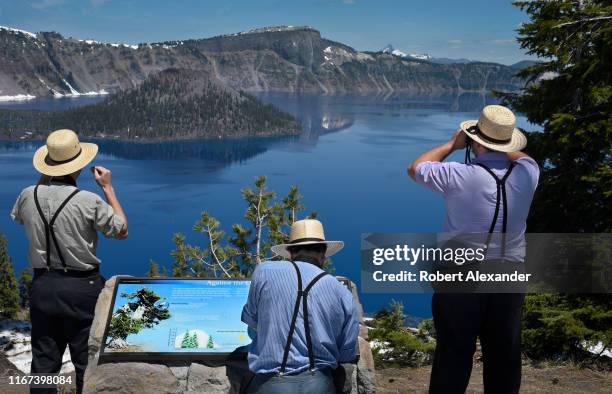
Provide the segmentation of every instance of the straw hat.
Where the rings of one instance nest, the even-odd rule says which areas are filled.
[[[344,242],[340,241],[326,241],[324,235],[323,226],[320,221],[312,219],[305,219],[294,222],[291,227],[289,243],[285,244],[276,245],[271,248],[272,252],[284,258],[290,258],[290,254],[287,248],[293,246],[300,245],[323,244],[327,244],[326,254],[326,258],[340,251],[344,246]]]
[[[521,150],[526,146],[527,140],[525,136],[520,130],[516,128],[516,117],[510,109],[500,105],[488,105],[482,109],[479,120],[468,120],[461,123],[459,128],[471,139],[492,150],[502,152],[512,152]]]
[[[33,159],[33,164],[37,171],[49,176],[61,176],[73,173],[85,167],[91,162],[98,152],[98,145],[90,143],[80,143],[77,135],[74,131],[66,129],[53,131],[47,138],[46,145],[39,148],[35,153]]]

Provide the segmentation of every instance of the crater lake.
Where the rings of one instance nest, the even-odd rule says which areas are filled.
[[[130,227],[129,239],[124,241],[100,239],[97,252],[102,261],[101,270],[106,278],[118,274],[141,276],[147,271],[150,259],[170,269],[172,264],[173,234],[183,232],[191,244],[203,244],[203,238],[191,229],[204,209],[220,221],[222,229],[230,234],[231,224],[242,222],[246,205],[240,193],[241,188],[252,186],[256,175],[266,175],[269,189],[282,196],[295,184],[304,198],[305,214],[315,210],[325,227],[326,238],[345,241],[345,249],[333,257],[334,274],[349,277],[360,287],[360,235],[367,232],[440,232],[443,221],[444,209],[442,198],[410,181],[405,169],[415,157],[426,149],[448,140],[463,119],[476,119],[483,105],[497,102],[493,97],[471,94],[444,97],[291,95],[266,93],[257,95],[263,100],[293,114],[302,123],[302,131],[299,137],[249,139],[199,140],[153,143],[97,140],[101,151],[92,164],[105,166],[112,170],[115,190],[128,216]],[[0,232],[6,235],[10,254],[17,273],[27,266],[27,241],[23,227],[11,221],[9,214],[20,190],[36,182],[38,176],[32,165],[32,154],[44,141],[0,141],[0,164],[3,186],[0,190]],[[393,299],[404,302],[406,314],[418,317],[431,317],[430,295],[359,294],[366,313],[374,313]],[[37,99],[18,104],[0,103],[0,108],[61,110],[70,106],[89,104],[101,98],[87,99]],[[102,195],[89,172],[85,170],[79,179],[79,187]],[[518,126],[531,131],[534,127],[520,116]],[[452,160],[464,160],[461,152],[451,156]]]

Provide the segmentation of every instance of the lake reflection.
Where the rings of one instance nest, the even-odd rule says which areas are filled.
[[[299,137],[234,140],[203,140],[150,143],[99,141],[100,153],[94,163],[112,169],[115,188],[129,218],[131,236],[125,242],[101,240],[99,247],[103,274],[108,277],[115,274],[143,275],[150,258],[170,268],[173,233],[184,232],[192,243],[199,244],[203,240],[190,230],[203,209],[219,219],[226,233],[231,232],[231,224],[243,222],[245,205],[239,189],[251,185],[257,175],[267,175],[270,189],[284,195],[291,185],[297,185],[304,196],[307,213],[315,209],[324,223],[327,238],[345,240],[346,248],[332,259],[337,273],[360,283],[360,235],[369,232],[435,232],[440,230],[443,219],[443,200],[408,180],[405,167],[423,150],[448,140],[461,121],[476,118],[482,106],[496,100],[478,95],[463,95],[455,97],[421,97],[397,95],[361,96],[334,96],[261,94],[262,99],[296,115],[304,126]],[[23,229],[9,220],[9,212],[19,192],[38,178],[32,166],[32,153],[42,142],[5,142],[0,142],[0,164],[3,186],[0,190],[0,232],[7,234],[10,253],[18,271],[27,265],[27,244]],[[409,315],[430,316],[429,296],[361,294],[366,312],[373,312],[393,299],[404,301]],[[80,188],[100,192],[86,170],[79,180]],[[533,130],[522,117],[518,126]],[[460,153],[453,157],[462,161]]]

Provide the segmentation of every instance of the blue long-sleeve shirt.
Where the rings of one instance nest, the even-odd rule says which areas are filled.
[[[248,356],[249,368],[253,373],[274,373],[280,370],[298,288],[296,271],[290,262],[283,261],[261,263],[253,273],[248,299],[242,313],[242,321],[258,332],[251,345]],[[310,291],[308,297],[308,309],[311,335],[316,369],[335,368],[338,363],[355,361],[358,353],[358,310],[350,291],[333,276],[327,274],[317,282]],[[299,312],[287,363],[286,374],[296,374],[308,369],[309,363],[304,326],[302,305]],[[322,271],[318,266],[304,262],[296,262],[300,270],[304,288]]]

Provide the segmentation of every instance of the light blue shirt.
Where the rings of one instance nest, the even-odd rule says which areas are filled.
[[[280,370],[284,351],[297,294],[297,275],[293,266],[287,261],[264,262],[255,269],[252,277],[247,304],[243,307],[242,321],[257,331],[256,336],[251,345],[248,356],[249,369],[255,373],[274,373]],[[355,361],[358,353],[358,334],[359,328],[358,311],[351,292],[333,276],[327,274],[313,286],[308,295],[308,309],[311,335],[316,369],[335,368],[338,363]],[[287,363],[286,374],[295,374],[308,370],[309,363],[304,326],[302,305],[299,312]],[[313,278],[323,271],[312,263],[296,262],[301,272],[304,289]]]
[[[496,182],[486,170],[474,164],[466,164],[455,162],[434,162],[428,161],[417,164],[415,176],[417,182],[440,194],[445,198],[446,214],[443,230],[452,235],[471,233],[487,233],[494,217],[497,194]],[[507,227],[509,250],[516,250],[517,242],[521,243],[524,238],[527,217],[539,177],[539,168],[536,162],[528,156],[515,160],[515,166],[506,181],[507,201]],[[488,152],[477,157],[474,163],[480,162],[488,167],[501,179],[509,168],[510,163],[505,153],[495,152]],[[503,206],[502,202],[494,233],[502,232],[502,218]],[[492,244],[488,257],[495,257],[496,245]]]

